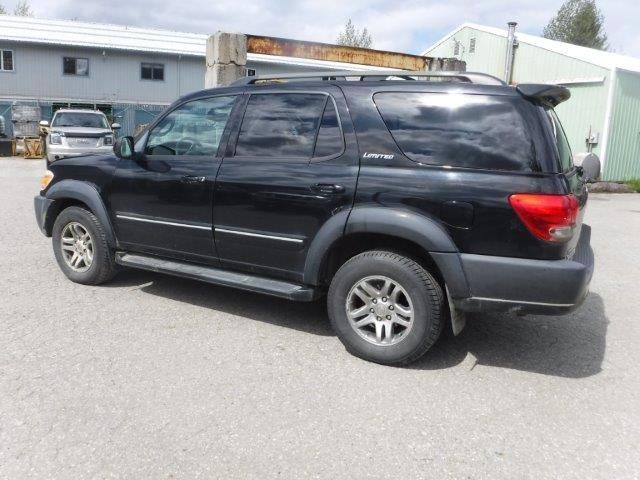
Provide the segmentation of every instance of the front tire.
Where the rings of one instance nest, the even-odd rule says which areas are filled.
[[[333,277],[328,294],[328,311],[334,331],[350,353],[369,361],[389,365],[406,365],[420,358],[437,340],[442,330],[445,316],[443,291],[435,278],[419,264],[409,258],[387,251],[370,251],[358,255],[347,261]]]
[[[73,206],[65,209],[57,217],[53,227],[52,236],[53,250],[59,267],[70,280],[77,283],[89,285],[95,285],[103,283],[111,279],[115,274],[117,270],[112,251],[107,243],[104,229],[95,215],[84,208]]]

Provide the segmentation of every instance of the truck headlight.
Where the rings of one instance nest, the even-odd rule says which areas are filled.
[[[105,146],[112,146],[114,143],[114,136],[110,134],[109,134],[104,137],[104,142],[103,142]]]
[[[62,135],[59,133],[51,133],[50,136],[50,144],[55,145],[61,145],[62,143]]]

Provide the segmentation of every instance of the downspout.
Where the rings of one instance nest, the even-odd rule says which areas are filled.
[[[603,130],[602,141],[600,153],[601,169],[601,178],[605,179],[605,167],[607,159],[607,152],[609,145],[609,139],[611,128],[611,124],[613,113],[613,108],[614,92],[617,80],[617,68],[615,67],[611,69],[609,76],[609,89],[607,95],[607,99],[605,115],[605,120]]]
[[[514,50],[515,42],[515,30],[518,23],[513,21],[508,23],[507,47],[506,51],[505,66],[504,79],[507,84],[510,84],[511,82],[513,70]]]

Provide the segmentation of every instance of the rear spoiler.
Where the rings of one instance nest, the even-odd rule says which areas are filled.
[[[516,88],[517,91],[524,96],[529,98],[533,98],[543,103],[554,107],[570,98],[571,94],[568,88],[559,85],[541,84],[519,84]]]

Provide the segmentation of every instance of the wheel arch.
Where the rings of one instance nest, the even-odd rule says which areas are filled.
[[[96,216],[104,228],[107,242],[110,247],[117,247],[117,242],[107,210],[96,187],[88,183],[76,180],[63,180],[51,186],[51,187],[46,193],[46,197],[52,201],[45,215],[44,228],[47,236],[51,236],[55,221],[59,214],[66,208],[73,206],[80,206],[89,210]]]
[[[435,220],[424,215],[408,209],[400,209],[372,206],[354,208],[347,217],[340,218],[341,214],[336,215],[323,226],[311,245],[305,266],[304,283],[315,285],[327,284],[342,263],[353,256],[368,250],[377,249],[386,249],[410,256],[431,270],[443,287],[452,285],[457,297],[466,293],[466,280],[461,268],[456,268],[456,259],[459,264],[458,249],[446,230]]]

